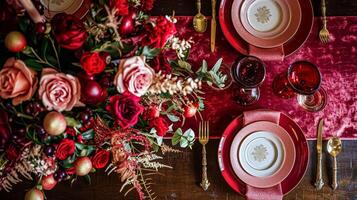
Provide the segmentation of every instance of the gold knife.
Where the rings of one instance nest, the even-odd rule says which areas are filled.
[[[320,119],[318,126],[317,139],[317,144],[316,148],[317,152],[317,170],[315,186],[317,190],[323,189],[322,188],[324,184],[322,177],[322,138],[323,126],[324,122],[323,119]]]
[[[216,31],[216,0],[212,0],[212,11],[211,28],[211,40],[210,42],[211,52],[214,52],[215,51],[215,47]]]

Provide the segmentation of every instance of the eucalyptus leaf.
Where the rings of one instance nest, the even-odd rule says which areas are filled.
[[[182,137],[180,140],[180,146],[181,148],[185,148],[189,145],[189,141],[186,139]]]
[[[175,132],[175,134],[177,134],[181,136],[183,133],[181,128],[178,128]]]
[[[181,135],[175,133],[172,138],[172,140],[171,138],[172,145],[176,145],[180,142],[181,136]]]
[[[189,142],[190,140],[190,142],[195,140],[195,134],[193,130],[192,129],[188,129],[188,131],[187,129],[183,135]]]
[[[157,143],[160,147],[161,146],[163,142],[163,137],[158,136],[156,137]]]
[[[167,116],[171,122],[176,122],[180,121],[180,118],[172,114],[167,114]]]

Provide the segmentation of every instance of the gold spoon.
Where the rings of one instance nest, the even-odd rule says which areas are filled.
[[[196,5],[197,3],[197,8],[198,12],[194,17],[193,21],[193,25],[196,32],[202,33],[206,31],[207,27],[207,20],[205,16],[201,13],[201,0],[197,0]]]
[[[333,137],[329,139],[327,145],[327,150],[329,154],[333,157],[333,169],[332,186],[333,190],[334,190],[338,187],[337,178],[337,158],[336,160],[337,155],[341,152],[342,148],[342,144],[341,140],[337,137]]]

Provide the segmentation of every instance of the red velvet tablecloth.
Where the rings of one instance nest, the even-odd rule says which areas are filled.
[[[250,110],[258,108],[266,108],[280,111],[285,113],[292,117],[302,128],[308,139],[314,139],[316,136],[316,129],[319,118],[325,118],[324,135],[325,138],[335,135],[339,136],[345,139],[357,139],[357,30],[357,17],[328,17],[328,27],[331,34],[332,41],[327,44],[323,44],[319,41],[318,36],[319,27],[321,27],[319,18],[315,19],[313,28],[306,43],[294,54],[284,59],[284,61],[273,61],[265,62],[267,67],[267,76],[261,88],[261,96],[259,101],[256,105],[243,107],[238,105],[233,99],[232,92],[238,88],[233,85],[228,89],[223,91],[218,91],[212,90],[206,91],[206,109],[203,113],[204,118],[210,121],[211,136],[218,139],[230,121],[245,110]],[[272,82],[275,76],[281,72],[287,69],[288,65],[297,60],[307,60],[317,64],[321,71],[323,78],[322,86],[325,88],[328,94],[328,103],[324,110],[319,112],[313,113],[307,112],[300,108],[296,102],[296,98],[288,99],[282,99],[274,95],[272,91]],[[210,28],[203,34],[196,33],[192,27],[192,17],[178,17],[177,27],[178,35],[182,38],[188,38],[192,37],[195,42],[191,51],[189,60],[197,67],[201,64],[201,59],[206,59],[211,67],[218,58],[222,57],[225,64],[231,65],[237,57],[239,53],[233,49],[225,39],[218,25],[217,29],[216,52],[212,54],[209,47],[210,41]],[[186,123],[191,126],[197,129],[197,122],[193,119]]]

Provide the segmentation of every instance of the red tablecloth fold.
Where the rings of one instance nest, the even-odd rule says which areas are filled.
[[[284,59],[284,61],[273,61],[265,62],[267,66],[267,76],[261,88],[261,97],[259,101],[256,105],[245,107],[239,106],[233,99],[232,94],[237,88],[233,84],[229,89],[222,91],[207,91],[206,98],[206,109],[203,114],[205,118],[211,122],[211,136],[217,138],[222,134],[225,128],[234,117],[239,115],[245,110],[250,110],[258,108],[267,108],[283,112],[291,116],[302,128],[306,134],[307,138],[312,139],[316,138],[316,126],[320,117],[325,119],[324,138],[335,135],[348,139],[357,138],[357,25],[357,17],[328,17],[328,28],[331,34],[332,41],[327,44],[321,44],[318,38],[319,27],[321,27],[319,18],[315,19],[314,25],[307,41],[296,53]],[[308,60],[316,64],[320,68],[323,78],[322,86],[327,90],[328,96],[328,104],[324,110],[316,113],[310,113],[303,110],[297,105],[295,98],[287,100],[279,98],[273,94],[271,85],[274,77],[281,72],[287,69],[288,65],[297,60]],[[218,25],[217,30],[216,52],[212,54],[209,47],[210,41],[210,28],[203,34],[196,33],[192,27],[192,17],[178,16],[177,29],[179,37],[187,39],[191,37],[195,42],[191,51],[189,60],[197,67],[201,64],[201,59],[206,59],[211,67],[219,57],[223,57],[225,63],[229,65],[235,60],[239,53],[234,50],[225,39]],[[190,120],[187,125],[196,128],[198,127],[196,120]]]

